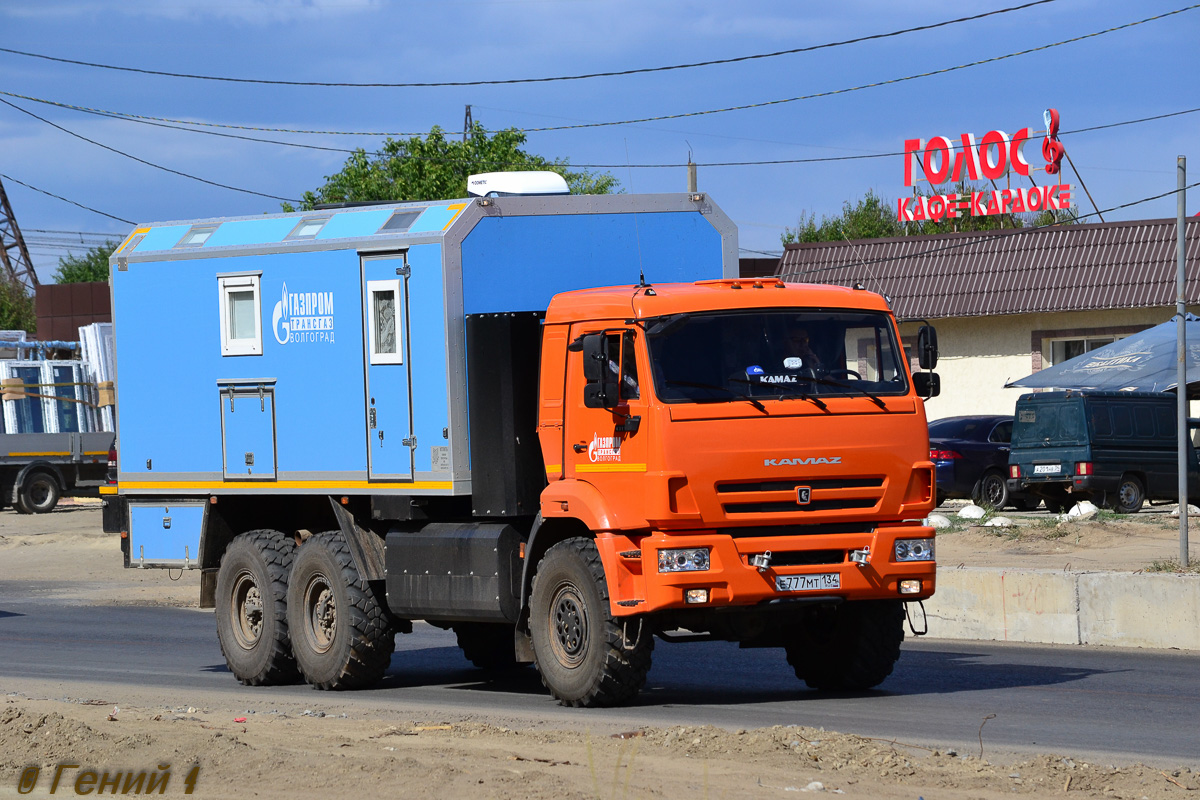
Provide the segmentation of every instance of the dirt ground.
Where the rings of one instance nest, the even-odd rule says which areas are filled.
[[[667,727],[622,731],[601,725],[584,730],[555,730],[551,723],[515,723],[482,714],[412,717],[380,705],[340,702],[338,695],[323,695],[310,706],[234,693],[209,694],[193,701],[204,706],[171,706],[169,694],[150,690],[114,697],[100,684],[78,687],[91,696],[64,697],[49,684],[0,680],[0,796],[50,796],[57,764],[79,764],[62,770],[54,794],[73,794],[101,788],[114,794],[113,779],[132,794],[171,773],[164,795],[186,794],[190,782],[196,796],[282,798],[379,794],[398,797],[557,798],[713,798],[789,796],[792,792],[838,794],[875,800],[1072,796],[1118,798],[1200,797],[1200,762],[1170,767],[1088,762],[1067,752],[1032,756],[992,752],[939,750],[919,742],[894,742],[794,726],[749,730]],[[0,581],[27,581],[32,591],[65,604],[197,605],[197,575],[122,569],[117,539],[101,533],[98,505],[79,501],[47,515],[28,517],[0,511]],[[1178,557],[1178,521],[1161,513],[1060,524],[1044,513],[1013,515],[1017,529],[963,527],[939,534],[938,561],[950,565],[1137,571]],[[72,563],[72,580],[63,582],[61,564]]]

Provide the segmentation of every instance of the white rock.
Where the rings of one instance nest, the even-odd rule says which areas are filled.
[[[1012,527],[1015,523],[1009,518],[1001,516],[1002,517],[995,517],[984,523],[984,527]]]
[[[966,519],[980,519],[987,513],[984,509],[977,505],[969,504],[957,512],[958,517]]]
[[[1099,508],[1089,501],[1081,501],[1071,508],[1067,513],[1068,518],[1076,520],[1084,520],[1089,519],[1097,515]]]
[[[816,781],[811,782],[803,789],[800,791],[811,792],[820,792],[825,790],[823,783]]]
[[[1200,515],[1200,507],[1190,504],[1188,506],[1188,516]],[[1179,517],[1179,506],[1177,505],[1169,514],[1174,517]]]
[[[928,516],[926,520],[927,525],[935,529],[943,529],[951,527],[952,523],[950,519],[944,515],[935,513]]]

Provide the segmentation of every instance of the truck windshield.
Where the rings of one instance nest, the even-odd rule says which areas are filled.
[[[1012,436],[1012,448],[1024,448],[1086,444],[1088,440],[1087,428],[1082,402],[1064,402],[1060,403],[1034,403],[1018,406]]]
[[[682,314],[646,321],[646,332],[656,392],[663,402],[715,402],[760,397],[809,397],[817,395],[905,395],[908,389],[903,352],[897,345],[890,317],[884,313],[855,311],[798,311],[794,308],[747,311]]]

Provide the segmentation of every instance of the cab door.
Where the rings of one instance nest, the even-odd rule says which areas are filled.
[[[361,257],[363,295],[366,392],[365,420],[368,445],[368,477],[372,480],[413,480],[413,453],[416,443],[412,433],[408,313],[408,284],[409,270],[405,253]]]
[[[571,335],[574,344],[568,350],[565,435],[563,476],[591,483],[601,491],[624,525],[637,524],[635,520],[644,519],[643,486],[649,455],[645,390],[640,383],[650,375],[641,356],[637,331],[621,327],[605,328],[573,325]],[[608,399],[597,400],[598,384],[607,387]],[[589,335],[591,345],[601,340],[603,348],[589,347]],[[591,367],[584,366],[590,358]]]

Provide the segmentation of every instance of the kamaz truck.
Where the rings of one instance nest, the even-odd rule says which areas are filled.
[[[116,493],[105,495],[105,531],[118,532],[127,567],[200,570],[201,606],[214,608],[218,638],[230,671],[246,685],[305,681],[324,690],[371,685],[388,669],[397,636],[419,621],[454,631],[466,658],[488,671],[535,664],[547,689],[564,705],[591,706],[628,703],[645,683],[654,643],[714,639],[782,649],[799,678],[820,690],[864,689],[885,680],[900,652],[908,605],[935,590],[934,532],[924,521],[936,497],[922,399],[937,392],[937,374],[913,371],[886,299],[866,290],[737,278],[737,231],[707,194],[471,197],[462,201],[394,204],[138,226],[110,262],[116,349],[119,464]],[[934,331],[923,327],[915,343],[922,366],[934,367]]]

